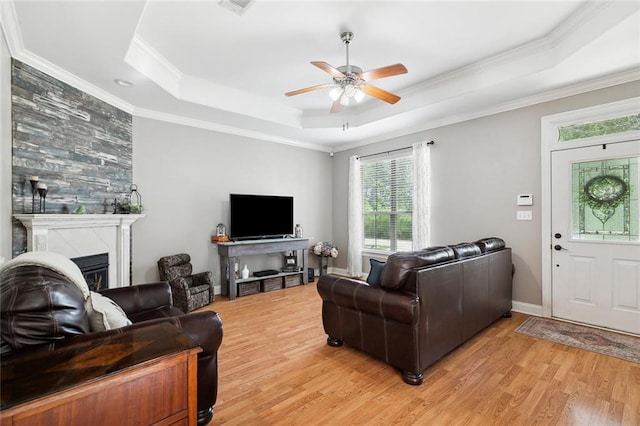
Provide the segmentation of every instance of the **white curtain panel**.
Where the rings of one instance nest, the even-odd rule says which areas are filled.
[[[413,249],[418,250],[430,246],[430,194],[431,190],[430,155],[430,146],[427,141],[413,143],[413,182],[414,194],[412,224],[412,241]]]
[[[348,200],[348,240],[347,263],[347,271],[350,276],[361,276],[363,271],[362,266],[362,248],[363,228],[362,205],[360,159],[356,155],[349,158],[349,177]]]

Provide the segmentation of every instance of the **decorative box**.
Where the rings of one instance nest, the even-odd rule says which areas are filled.
[[[251,282],[246,282],[238,283],[238,296],[244,296],[254,294],[256,294],[260,292],[260,281],[249,281]]]
[[[281,289],[282,287],[282,279],[279,275],[278,277],[267,278],[263,280],[262,281],[262,291],[265,292]]]
[[[286,288],[298,286],[301,284],[301,278],[302,278],[301,274],[296,274],[292,275],[288,275],[284,277],[284,287]]]

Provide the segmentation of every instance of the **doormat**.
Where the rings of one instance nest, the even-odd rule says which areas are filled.
[[[530,317],[514,330],[521,334],[594,352],[633,362],[640,363],[640,337],[636,337],[560,321],[551,319],[536,317]]]

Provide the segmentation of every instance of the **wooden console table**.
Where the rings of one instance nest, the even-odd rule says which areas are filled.
[[[196,343],[169,324],[163,323],[133,329],[106,337],[86,340],[48,351],[39,352],[13,360],[1,360],[1,381],[0,424],[13,426],[54,424],[75,425],[123,425],[127,424],[146,425],[195,425],[197,420],[197,355],[201,350]]]
[[[220,266],[222,286],[221,290],[223,295],[227,295],[231,301],[237,297],[237,284],[234,272],[238,256],[255,255],[281,252],[302,250],[302,277],[304,285],[308,283],[307,267],[308,263],[309,238],[284,238],[280,239],[250,240],[246,241],[217,243],[220,260]]]

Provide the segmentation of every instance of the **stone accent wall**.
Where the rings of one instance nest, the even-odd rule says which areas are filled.
[[[12,59],[12,118],[13,142],[12,179],[13,213],[32,213],[32,192],[29,176],[39,176],[39,181],[49,186],[46,198],[46,213],[73,213],[80,205],[84,205],[87,213],[112,213],[114,198],[123,202],[132,182],[132,115],[56,79],[28,65]],[[26,230],[18,221],[13,220],[13,257],[26,251]],[[39,198],[36,193],[36,214]]]

